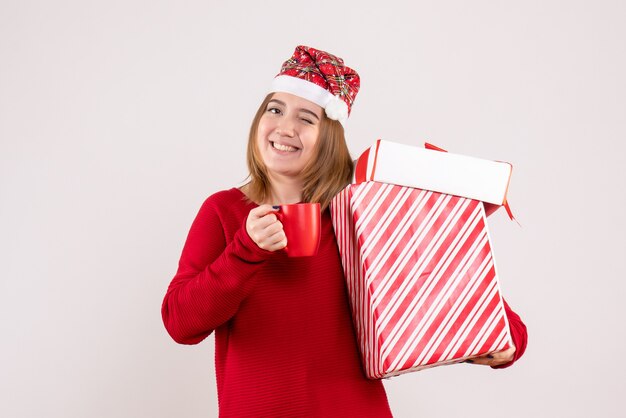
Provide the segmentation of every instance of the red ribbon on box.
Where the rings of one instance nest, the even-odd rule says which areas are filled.
[[[505,193],[505,197],[502,205],[505,209],[508,215],[511,220],[515,220],[519,224],[514,217],[506,196],[508,192],[508,187],[507,189],[507,193]],[[500,206],[494,204],[483,202],[485,209],[486,215],[488,216],[495,212]],[[432,144],[425,142],[424,145],[426,149],[429,149],[444,152],[448,152],[445,150]]]
[[[369,148],[356,160],[355,173],[355,184],[359,184],[367,181],[367,171],[371,148]],[[498,205],[490,203],[484,202],[486,216],[488,216],[495,212],[500,206],[504,207],[510,219],[518,223],[513,214],[507,199],[505,195],[502,205]],[[376,165],[378,152],[380,141],[379,139],[375,145],[373,165],[371,177],[375,179]],[[427,142],[424,145],[426,149],[444,152],[448,151]],[[507,193],[508,191],[508,185],[507,187]]]

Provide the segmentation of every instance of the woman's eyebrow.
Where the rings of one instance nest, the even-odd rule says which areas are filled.
[[[319,118],[316,113],[308,109],[304,108],[303,108],[298,109],[298,110],[309,114],[316,118],[318,121],[319,119]],[[284,107],[286,107],[286,103],[280,100],[276,99],[271,99],[268,104],[274,102]]]
[[[319,119],[319,117],[314,112],[310,110],[305,108],[301,108],[300,111],[307,113],[311,115],[317,119],[318,121]]]

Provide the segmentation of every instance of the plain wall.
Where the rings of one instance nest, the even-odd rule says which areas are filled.
[[[385,382],[391,406],[397,417],[623,417],[624,279],[624,157],[626,134],[626,59],[624,51],[626,3],[619,1],[418,1],[371,3],[353,0],[302,3],[134,0],[82,1],[0,0],[0,417],[211,417],[217,415],[212,336],[196,347],[176,345],[161,326],[160,303],[175,270],[187,231],[204,198],[216,191],[241,184],[246,177],[245,146],[250,122],[274,75],[299,43],[336,53],[360,73],[363,83],[346,130],[354,157],[377,138],[418,145],[428,141],[457,153],[512,162],[514,168],[508,197],[521,228],[500,211],[489,220],[504,295],[529,326],[529,346],[526,356],[512,368],[498,371],[471,365],[446,366],[397,377]]]

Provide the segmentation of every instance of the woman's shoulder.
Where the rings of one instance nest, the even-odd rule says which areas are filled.
[[[234,187],[232,188],[223,190],[215,192],[207,197],[206,201],[213,201],[217,202],[228,201],[228,202],[239,201],[245,202],[245,196],[239,188]]]
[[[217,209],[224,208],[234,209],[239,207],[243,207],[247,205],[246,197],[240,189],[234,187],[229,189],[219,191],[212,194],[206,198],[203,204],[203,208],[205,207]]]

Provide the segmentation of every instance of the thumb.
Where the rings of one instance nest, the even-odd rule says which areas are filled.
[[[255,208],[250,211],[250,216],[257,218],[261,218],[270,213],[275,213],[278,211],[279,207],[270,205],[268,204],[264,204]]]

